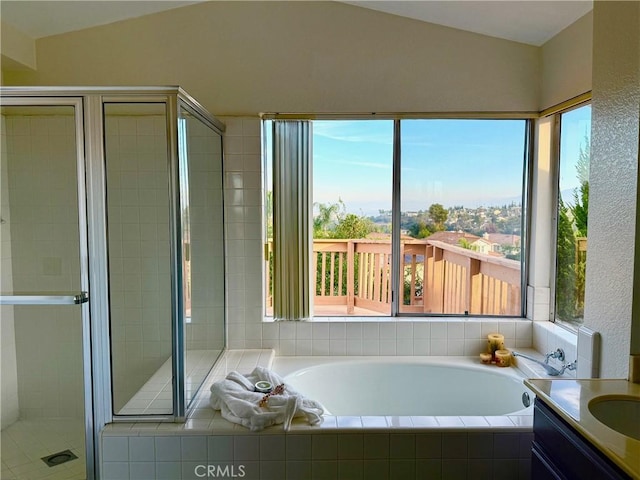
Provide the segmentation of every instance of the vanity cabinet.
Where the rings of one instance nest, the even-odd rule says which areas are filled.
[[[531,480],[615,480],[631,478],[603,454],[541,400],[538,396],[535,401],[534,414],[534,440],[532,446],[532,456]]]

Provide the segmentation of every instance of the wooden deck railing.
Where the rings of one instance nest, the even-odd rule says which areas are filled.
[[[401,263],[403,299],[400,303],[400,313],[431,313],[442,314],[521,315],[521,285],[520,262],[500,257],[490,256],[438,241],[422,240],[403,240],[401,244]],[[391,297],[391,242],[362,239],[320,239],[313,242],[313,276],[316,280],[314,302],[315,306],[344,306],[346,315],[353,314],[356,307],[383,314],[390,313]],[[272,285],[269,264],[272,253],[272,246],[270,242],[267,246],[267,266],[266,270],[267,294],[267,305],[271,306]]]

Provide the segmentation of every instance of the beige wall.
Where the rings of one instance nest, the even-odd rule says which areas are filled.
[[[636,225],[638,217],[638,162],[640,95],[640,2],[606,2],[595,2],[593,29],[593,84],[589,224],[589,257],[587,267],[584,324],[602,333],[601,373],[603,377],[627,377],[632,328],[639,329],[638,298],[634,299],[634,263],[638,269],[640,258]]]
[[[540,58],[538,48],[333,2],[209,2],[112,24],[37,40],[38,72],[3,72],[6,85],[181,85],[216,115],[254,115],[259,112],[477,111],[538,111]]]
[[[13,69],[36,69],[36,49],[35,40],[28,35],[9,24],[0,21],[0,41],[2,54],[1,59],[3,69],[6,67]]]
[[[592,72],[593,12],[589,12],[543,45],[541,49],[542,62],[541,73],[540,111],[591,90]]]
[[[17,373],[17,364],[15,338],[14,307],[10,305],[1,305],[0,310],[0,364],[1,370],[0,375],[1,411],[0,416],[1,424],[0,428],[4,429],[18,419],[19,411]],[[0,118],[0,245],[0,292],[13,292],[13,273],[11,257],[11,233],[8,172],[6,122],[3,114]]]

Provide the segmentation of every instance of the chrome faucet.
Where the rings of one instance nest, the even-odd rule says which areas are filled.
[[[548,364],[550,358],[558,359],[560,362],[564,362],[565,358],[565,355],[563,349],[559,348],[552,352],[545,355],[545,363]]]
[[[557,350],[545,355],[545,361],[543,362],[528,355],[513,351],[512,353],[514,357],[520,356],[536,363],[543,367],[548,375],[553,376],[558,376],[563,374],[566,370],[571,371],[577,369],[577,359],[568,364],[563,364],[561,368],[558,369],[548,364],[550,358],[555,358],[563,362],[565,358],[564,352],[561,348]]]

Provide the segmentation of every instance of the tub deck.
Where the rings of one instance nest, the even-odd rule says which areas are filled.
[[[530,456],[533,415],[525,411],[521,414],[483,417],[445,416],[325,416],[323,424],[313,427],[298,419],[286,433],[280,425],[270,427],[260,432],[252,432],[244,427],[228,422],[209,406],[209,387],[213,382],[223,378],[232,370],[247,374],[257,365],[272,367],[274,359],[273,350],[227,350],[221,358],[196,397],[196,407],[184,424],[149,422],[107,424],[102,433],[101,462],[104,479],[156,478],[197,479],[196,468],[224,466],[238,468],[243,467],[244,479],[356,479],[493,478],[494,472],[504,478],[528,480],[530,476]],[[146,452],[130,458],[129,451]],[[147,468],[147,477],[140,472]]]

